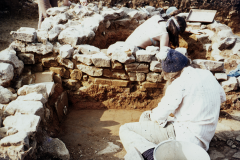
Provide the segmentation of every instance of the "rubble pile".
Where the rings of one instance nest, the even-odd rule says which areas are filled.
[[[161,75],[161,64],[156,57],[159,52],[159,47],[150,46],[143,50],[138,50],[137,46],[126,43],[121,39],[128,37],[136,27],[143,23],[149,17],[160,14],[160,8],[146,7],[147,12],[126,8],[108,8],[104,6],[99,7],[94,3],[90,3],[86,8],[78,4],[73,4],[69,7],[62,7],[50,8],[47,12],[50,16],[43,21],[40,30],[23,27],[11,33],[15,40],[8,48],[0,52],[0,93],[1,121],[3,125],[0,129],[1,141],[0,139],[1,154],[12,159],[22,159],[26,156],[36,158],[36,152],[40,151],[63,160],[71,158],[65,146],[59,139],[48,137],[49,126],[53,121],[55,113],[59,122],[63,121],[68,109],[68,98],[73,105],[82,108],[147,108],[151,101],[159,97],[162,93],[165,83]],[[229,27],[215,21],[211,24],[188,23],[188,26],[202,31],[201,35],[192,35],[202,47],[202,51],[205,55],[205,59],[192,59],[192,63],[198,65],[200,68],[210,70],[221,84],[227,94],[239,88],[239,78],[227,77],[227,73],[236,68],[239,63],[240,49],[240,37],[234,35]],[[191,57],[186,48],[180,47],[176,49],[183,54]],[[238,97],[234,97],[236,102],[231,104],[234,109],[240,109]],[[121,35],[121,29],[126,30],[122,36],[109,38],[113,35]],[[38,139],[40,134],[42,138]]]

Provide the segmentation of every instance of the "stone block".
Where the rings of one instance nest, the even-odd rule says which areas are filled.
[[[43,103],[44,105],[47,101],[48,100],[44,97],[42,96],[44,95],[40,94],[33,92],[34,93],[30,93],[26,95],[22,96],[18,96],[16,100],[17,101],[39,101]]]
[[[150,70],[154,72],[162,72],[161,62],[157,61],[152,61],[150,64]]]
[[[49,97],[54,93],[55,89],[55,83],[53,82],[43,82],[40,84],[45,84],[46,86],[48,97]]]
[[[82,45],[78,45],[77,48],[78,52],[83,54],[86,55],[92,55],[100,52],[100,49],[94,46],[88,45],[89,44],[86,44]]]
[[[38,83],[40,84],[26,85],[22,86],[24,87],[19,88],[18,92],[17,92],[19,96],[26,95],[30,93],[36,92],[37,93],[41,94],[47,99],[48,99],[48,95],[46,85],[42,83]]]
[[[91,76],[102,76],[103,72],[103,69],[91,66],[87,66],[82,64],[78,64],[80,65],[77,65],[77,68],[83,72]]]
[[[65,45],[61,46],[59,50],[60,52],[60,56],[63,58],[71,58],[74,51],[73,47],[70,45]]]
[[[64,67],[50,67],[49,70],[55,73],[60,75],[62,78],[65,74],[66,70]]]
[[[13,78],[14,74],[14,69],[12,65],[7,63],[0,63],[0,76],[1,74],[0,79],[0,85],[3,86],[8,86]]]
[[[223,30],[218,32],[217,35],[218,39],[221,41],[227,38],[233,38],[234,36],[234,35],[231,29],[227,29],[229,30]]]
[[[101,53],[97,53],[91,56],[91,59],[93,63],[96,67],[111,67],[110,60],[111,59],[107,57],[104,53],[100,52]]]
[[[151,62],[152,58],[156,53],[149,52],[145,50],[138,50],[136,53],[136,61],[141,62]]]
[[[24,131],[30,133],[37,132],[37,130],[39,126],[41,118],[39,116],[33,115],[14,115],[16,116],[11,116],[5,117],[7,118],[3,121],[3,125],[6,127],[11,127],[17,129],[19,131]]]
[[[63,57],[59,56],[57,58],[57,62],[61,65],[66,67],[70,69],[73,69],[74,68],[74,64],[71,60],[62,58]]]
[[[54,73],[50,71],[46,71],[42,72],[39,72],[34,74],[35,76],[35,83],[49,82],[53,82],[53,75]]]
[[[20,60],[22,60],[24,64],[35,64],[34,55],[35,54],[22,53],[17,55]]]
[[[55,57],[46,57],[48,58],[43,58],[42,61],[42,65],[45,67],[57,67],[58,65],[57,58]]]
[[[16,131],[18,132],[12,135],[7,136],[0,140],[0,146],[5,147],[7,147],[12,146],[12,147],[24,145],[25,147],[29,147],[29,141],[27,132],[22,131],[20,132]]]
[[[70,90],[76,90],[80,88],[81,86],[80,82],[78,80],[68,79],[63,79],[62,82],[63,82],[63,86]]]
[[[144,89],[153,88],[158,88],[163,89],[165,85],[165,83],[156,83],[148,82],[144,82],[143,81],[142,86]]]
[[[237,90],[238,86],[238,83],[236,77],[230,77],[227,81],[223,81],[221,84],[225,92],[234,91],[232,90]]]
[[[240,58],[240,43],[238,43],[240,42],[236,43],[234,47],[232,49],[233,55],[238,55]]]
[[[198,65],[203,69],[204,69],[216,72],[217,71],[223,71],[224,67],[224,63],[222,62],[212,61],[210,60],[196,59],[192,61],[193,64],[197,64]]]
[[[93,64],[92,60],[92,56],[90,55],[76,54],[73,56],[74,59],[87,65],[92,65]]]
[[[62,79],[60,75],[58,74],[54,74],[53,78],[54,82],[55,83],[62,84]]]
[[[125,80],[112,80],[112,85],[114,86],[127,87],[129,83],[129,81]]]
[[[9,48],[14,49],[16,51],[25,52],[26,51],[25,47],[25,43],[21,41],[15,40],[17,41],[13,41],[9,46]]]
[[[54,25],[52,29],[48,32],[49,37],[49,41],[55,41],[60,33],[60,32],[66,28],[66,26],[61,24],[57,24],[59,25]]]
[[[145,81],[146,76],[145,73],[139,73],[133,72],[129,72],[128,74],[130,81],[137,81],[142,82],[140,81]]]
[[[39,101],[20,101],[18,100],[16,101],[17,100],[10,102],[8,106],[7,106],[5,111],[3,111],[9,115],[13,115],[17,113],[29,115],[37,115],[43,118],[44,112],[43,104]]]
[[[133,11],[126,14],[132,19],[135,18],[133,19],[137,19],[141,16],[139,12],[139,11],[135,10],[136,11]]]
[[[196,35],[198,41],[202,43],[203,44],[211,43],[211,40],[208,35],[200,34],[202,35]]]
[[[12,93],[12,92],[8,90],[8,89],[1,86],[0,87],[0,104],[6,104],[13,100],[15,100],[17,97],[17,95]]]
[[[136,46],[129,44],[125,42],[116,42],[116,43],[109,46],[107,53],[107,55],[112,57],[112,60],[114,60],[118,61],[122,63],[130,63],[135,61],[135,57],[132,55],[135,55],[137,50],[138,50]]]
[[[236,42],[237,38],[225,38],[224,40],[220,41],[218,45],[219,45],[218,48],[218,49],[222,51],[223,50],[228,49],[232,49],[234,46]]]
[[[106,85],[104,84],[111,86],[112,84],[112,79],[96,78],[94,80],[95,85],[96,84],[101,84]]]
[[[49,42],[48,41],[45,45],[41,43],[30,43],[26,45],[26,52],[33,52],[39,54],[45,55],[53,51],[53,45]]]
[[[175,49],[177,51],[181,53],[186,56],[188,56],[187,49],[185,48],[179,47]]]
[[[66,44],[71,44],[69,45],[76,46],[78,44],[79,34],[80,34],[78,30],[76,28],[70,27],[68,28],[67,28],[60,33],[58,37],[59,42]]]
[[[24,41],[25,42],[35,42],[37,37],[37,34],[35,29],[33,28],[25,27],[21,27],[20,29],[16,31],[12,31],[10,34],[12,35],[12,37],[18,40]]]
[[[149,74],[148,72],[146,79],[147,81],[156,83],[157,82],[162,82],[163,79],[161,75],[162,74],[151,72]]]
[[[112,69],[122,69],[123,67],[121,63],[116,61],[112,61],[111,65],[112,67]]]
[[[105,21],[109,20],[113,20],[118,19],[124,16],[124,11],[121,9],[120,9],[116,11],[114,10],[106,10],[102,11],[101,15],[103,16],[104,20]]]
[[[40,42],[44,44],[46,44],[48,40],[48,36],[49,38],[48,33],[48,32],[44,30],[40,30],[38,31],[37,32],[37,38],[38,42]]]
[[[144,63],[132,63],[130,64],[126,64],[125,66],[125,70],[128,72],[137,72],[148,73],[149,71],[149,65]]]
[[[71,79],[77,80],[81,80],[82,78],[82,72],[80,71],[81,70],[75,69],[71,71],[70,75]]]
[[[222,81],[222,80],[226,81],[227,79],[227,74],[225,73],[215,73],[215,76],[218,81]]]

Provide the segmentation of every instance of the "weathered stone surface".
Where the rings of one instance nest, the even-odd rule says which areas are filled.
[[[44,44],[45,46],[48,40],[48,36],[49,38],[48,33],[48,32],[44,30],[38,30],[37,33],[37,38],[38,42],[40,42]]]
[[[80,33],[79,32],[76,28],[70,27],[66,29],[61,32],[58,37],[58,40],[63,43],[72,45],[73,46],[77,45],[78,43],[78,38]]]
[[[32,54],[28,53],[30,54],[26,53],[22,53],[17,55],[19,59],[23,61],[24,64],[35,64],[34,55],[35,54]]]
[[[129,81],[125,80],[112,80],[111,83],[112,81],[112,85],[117,86],[123,87],[127,87],[129,83]]]
[[[225,39],[219,42],[219,44],[218,49],[221,50],[228,49],[232,49],[234,46],[236,42],[237,38],[225,38]]]
[[[58,13],[63,13],[67,11],[69,8],[67,6],[63,6],[61,7],[57,7],[49,8],[46,12],[48,15],[53,16],[60,14]]]
[[[122,79],[129,79],[129,78],[126,74],[124,70],[120,70],[112,71],[109,69],[104,69],[103,72],[103,76],[111,78]]]
[[[202,43],[203,44],[211,43],[211,40],[208,35],[200,34],[202,35],[196,35],[198,41]]]
[[[162,83],[157,83],[147,82],[143,82],[142,85],[142,87],[146,89],[149,88],[164,88],[164,85],[166,84]]]
[[[71,60],[62,58],[63,57],[59,56],[57,58],[58,63],[63,66],[68,67],[66,68],[73,69],[74,68],[74,64]]]
[[[68,89],[72,90],[76,90],[80,88],[81,86],[80,82],[78,80],[68,79],[63,79],[62,82],[63,82],[63,86],[67,88]]]
[[[179,47],[175,49],[177,51],[181,53],[186,56],[188,55],[187,50],[188,49],[184,48]]]
[[[14,73],[14,69],[12,65],[7,63],[0,63],[0,84],[1,86],[5,86],[9,85],[12,79],[13,79]]]
[[[217,37],[218,37],[220,41],[225,39],[226,38],[233,38],[234,36],[234,35],[231,29],[227,30],[224,30],[220,31],[217,33]]]
[[[61,75],[59,76],[64,77],[66,70],[64,67],[50,67],[49,70],[55,73]]]
[[[98,67],[111,67],[110,60],[111,59],[107,57],[104,53],[100,52],[100,53],[95,54],[91,56],[92,61],[95,66]]]
[[[43,58],[42,61],[42,65],[45,67],[54,67],[58,66],[57,58],[55,57],[46,57],[48,58]]]
[[[125,66],[125,70],[128,72],[137,72],[148,73],[149,71],[149,65],[144,63],[132,63],[130,64],[126,64]]]
[[[40,84],[26,85],[25,85],[19,89],[17,93],[18,93],[19,96],[23,95],[27,95],[27,94],[35,92],[41,94],[47,99],[48,99],[48,95],[46,85],[42,83],[38,83]]]
[[[111,65],[112,67],[112,69],[122,69],[123,68],[122,64],[116,61],[112,61]]]
[[[116,43],[109,46],[107,53],[107,55],[112,57],[112,60],[116,60],[122,63],[130,63],[135,61],[135,57],[132,55],[135,55],[137,50],[138,50],[137,47],[127,43],[123,42],[116,42]]]
[[[227,74],[225,73],[215,73],[215,76],[217,80],[225,80],[226,82],[227,78]]]
[[[14,68],[16,73],[19,75],[21,74],[24,67],[24,65],[22,61],[18,59],[18,58],[15,53],[14,53],[9,50],[6,49],[0,52],[0,62],[8,63],[13,65]]]
[[[228,92],[233,90],[237,90],[238,86],[238,83],[236,78],[234,77],[230,77],[227,81],[223,81],[221,84],[225,92]]]
[[[19,132],[15,134],[5,137],[4,138],[0,140],[0,146],[6,147],[9,146],[15,146],[26,145],[24,146],[29,147],[29,141],[27,132],[22,131],[20,132]]]
[[[240,43],[238,41],[232,49],[233,55],[238,55],[240,58]]]
[[[33,115],[21,115],[20,114],[13,116],[9,116],[3,121],[3,125],[6,127],[10,127],[15,128],[19,131],[32,132],[36,132],[40,123],[40,119],[41,120],[39,116]]]
[[[33,92],[34,93],[30,93],[24,96],[18,96],[16,100],[17,101],[39,101],[43,103],[43,104],[47,102],[47,99],[42,96],[44,95],[40,94]]]
[[[8,89],[1,86],[0,87],[0,104],[6,104],[13,100],[17,98],[17,95],[12,93],[12,92],[8,90]]]
[[[73,47],[70,45],[62,45],[64,46],[60,47],[59,51],[60,49],[60,56],[63,58],[71,58],[74,51]]]
[[[25,27],[21,27],[19,30],[15,31],[13,31],[10,33],[15,39],[27,42],[35,42],[36,38],[37,38],[37,34],[35,29],[33,28]]]
[[[215,160],[219,158],[224,158],[225,156],[220,152],[216,150],[212,150],[209,154],[209,155],[211,159],[211,160]]]
[[[149,74],[148,72],[146,79],[147,81],[156,83],[157,82],[161,82],[163,79],[161,75],[162,74],[151,72]]]
[[[92,55],[100,52],[100,49],[94,46],[88,45],[89,44],[86,44],[82,45],[78,45],[77,48],[80,54],[81,53],[85,55]]]
[[[92,56],[90,55],[76,54],[72,57],[78,61],[83,63],[87,65],[92,65],[93,64],[92,60]]]
[[[25,114],[29,115],[33,114],[31,115],[37,115],[41,117],[43,117],[44,113],[44,111],[43,104],[39,101],[20,101],[18,100],[16,101],[17,100],[10,102],[8,106],[7,106],[5,111],[4,112],[10,115],[13,115],[17,113]]]
[[[126,14],[132,19],[135,18],[133,19],[137,19],[141,16],[139,12],[139,11],[135,11],[137,10],[133,11]]]
[[[59,24],[57,25],[55,25],[48,33],[49,37],[49,41],[53,41],[56,40],[61,31],[65,29],[66,28],[65,25]]]
[[[33,74],[35,75],[35,83],[49,82],[53,82],[53,75],[54,73],[49,71],[46,71],[37,73]]]
[[[240,152],[238,152],[236,153],[231,157],[235,158],[240,159]]]
[[[43,82],[40,84],[45,84],[47,91],[48,97],[49,97],[54,93],[55,89],[55,83],[53,82]]]
[[[145,77],[145,73],[139,73],[133,72],[129,72],[128,74],[130,81],[137,81],[142,82],[140,81],[145,81],[146,75]]]
[[[223,62],[219,62],[208,60],[198,59],[196,59],[192,61],[193,64],[197,64],[203,69],[209,70],[212,71],[223,71],[224,67],[224,63]]]
[[[16,51],[25,52],[25,43],[24,43],[21,41],[15,40],[17,41],[13,41],[10,45],[9,48],[12,49],[14,49]]]
[[[96,32],[99,26],[99,23],[103,21],[103,17],[102,16],[98,14],[94,14],[93,16],[84,18],[85,19],[81,22],[81,26],[84,28],[88,28],[88,29],[93,31]],[[94,37],[91,37],[96,35],[94,34],[90,35],[88,35],[88,38],[92,39]]]
[[[45,137],[45,138],[42,144],[43,153],[50,155],[53,157],[55,157],[59,159],[65,160],[69,160],[70,159],[70,155],[68,150],[63,142],[57,138]]]
[[[80,64],[76,66],[78,67],[77,68],[83,72],[91,76],[102,76],[103,72],[103,69],[90,66],[82,65],[84,64]]]
[[[138,50],[136,53],[136,61],[141,62],[151,62],[152,58],[156,53],[152,52],[149,52],[145,50]]]
[[[41,43],[31,43],[27,44],[26,48],[26,52],[33,52],[39,54],[45,55],[53,51],[53,45],[49,42],[47,42],[46,45],[45,45]]]
[[[110,11],[107,10],[102,12],[101,14],[104,18],[104,21],[117,19],[122,17],[124,15],[124,11],[121,9],[120,9],[116,11],[114,10],[108,10]]]
[[[75,69],[71,71],[70,75],[71,79],[77,80],[81,80],[82,78],[82,72],[80,71],[81,70]]]
[[[154,72],[162,72],[161,62],[157,61],[151,61],[150,66],[150,70]]]

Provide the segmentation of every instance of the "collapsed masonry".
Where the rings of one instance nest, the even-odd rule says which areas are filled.
[[[141,24],[148,18],[155,15],[165,16],[161,8],[146,7],[148,13],[124,7],[120,9],[116,8],[98,7],[92,2],[85,8],[77,4],[72,4],[70,8],[66,7],[50,8],[47,12],[50,16],[43,21],[40,31],[23,27],[11,33],[16,40],[6,49],[0,52],[0,99],[1,121],[4,127],[0,128],[0,152],[5,158],[16,159],[36,159],[40,153],[48,154],[59,159],[69,159],[70,155],[63,142],[56,138],[48,137],[51,133],[50,128],[56,113],[59,123],[63,120],[67,113],[68,107],[68,99],[74,105],[81,108],[147,108],[153,100],[160,96],[165,83],[161,75],[161,63],[154,57],[159,51],[159,47],[150,46],[143,50],[138,50],[137,47],[123,42],[132,32],[135,28]],[[221,83],[226,93],[229,93],[230,104],[224,104],[222,108],[229,106],[234,109],[240,109],[238,97],[231,91],[238,90],[240,78],[228,78],[226,73],[236,68],[239,63],[240,49],[240,37],[234,35],[229,27],[215,21],[211,24],[189,23],[187,24],[195,29],[202,29],[203,35],[190,35],[191,42],[181,39],[179,51],[187,56],[194,57],[191,62],[198,65],[203,69],[211,70]],[[191,48],[194,44],[198,49]],[[205,59],[195,59],[200,57]]]

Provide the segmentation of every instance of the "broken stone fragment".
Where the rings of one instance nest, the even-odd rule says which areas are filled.
[[[100,52],[100,53],[95,54],[91,56],[92,61],[95,66],[98,67],[111,67],[110,60],[111,59],[107,57],[104,53]]]
[[[227,79],[227,74],[225,73],[215,73],[215,76],[217,80],[221,81],[222,80],[226,81]]]
[[[62,78],[65,74],[66,70],[64,67],[50,67],[49,70],[55,73],[60,75]]]
[[[58,66],[57,58],[55,57],[46,57],[48,58],[43,58],[42,61],[42,65],[45,67],[54,67]]]
[[[77,65],[77,68],[83,72],[91,76],[102,76],[103,72],[103,69],[91,66],[87,66],[82,64],[78,64],[80,65]]]
[[[139,12],[140,11],[135,11],[137,10],[133,11],[126,14],[132,19],[137,19],[141,16]]]
[[[129,79],[128,75],[126,75],[125,70],[120,70],[112,71],[109,69],[104,69],[103,72],[103,76],[111,78],[122,79]]]
[[[179,47],[175,49],[177,51],[181,53],[186,56],[188,56],[187,51],[187,49],[185,48]]]
[[[81,80],[82,78],[82,72],[80,71],[81,70],[76,69],[72,70],[70,75],[71,79],[77,80]]]
[[[81,23],[81,25],[83,28],[87,28],[93,31],[94,32],[96,32],[98,30],[99,24],[99,23],[103,21],[103,17],[101,15],[97,14],[93,15],[94,16],[84,18],[84,19]],[[88,38],[90,38],[89,35]],[[95,34],[94,35],[95,37]]]
[[[9,115],[13,115],[17,113],[29,115],[37,115],[43,118],[44,112],[43,104],[39,101],[22,101],[17,100],[10,102],[8,106],[6,108],[4,112],[8,114]]]
[[[148,73],[149,71],[149,65],[144,63],[132,63],[130,64],[126,64],[125,66],[125,70],[128,72],[137,72]]]
[[[48,33],[48,32],[44,30],[38,30],[37,33],[37,38],[38,42],[40,42],[44,44],[45,46],[48,40],[48,36],[49,38]]]
[[[42,96],[44,95],[40,94],[33,92],[34,93],[30,93],[24,96],[18,96],[16,100],[17,101],[39,101],[43,103],[44,105],[47,101],[47,99]]]
[[[12,64],[15,70],[15,73],[19,75],[21,74],[24,67],[24,65],[22,61],[18,59],[19,58],[15,55],[17,54],[15,54],[9,50],[6,49],[0,52],[0,62],[2,62]]]
[[[15,100],[17,97],[17,95],[12,93],[12,92],[8,90],[8,89],[1,86],[0,87],[0,104],[6,104],[13,100]]]
[[[144,73],[143,73],[129,72],[128,74],[130,81],[137,81],[142,82],[140,81],[145,81],[146,76],[145,75]]]
[[[64,160],[68,160],[70,159],[70,155],[68,150],[63,142],[57,138],[45,137],[41,147],[42,147],[43,151],[43,153],[48,154],[46,155],[51,155],[52,157],[56,157],[56,158]]]
[[[162,74],[151,72],[149,74],[148,72],[146,79],[147,81],[156,83],[157,82],[161,82],[163,79],[161,75]]]
[[[81,86],[80,82],[78,80],[68,79],[63,79],[62,82],[63,82],[63,86],[70,90],[76,90],[80,88]]]
[[[100,49],[94,46],[93,46],[86,44],[84,45],[78,45],[77,48],[78,52],[83,54],[86,55],[92,55],[100,52]]]
[[[211,43],[211,40],[208,35],[202,34],[200,35],[196,35],[198,41],[202,43],[203,44]]]
[[[112,61],[111,65],[112,67],[112,69],[122,69],[123,67],[121,63],[116,61]]]
[[[210,60],[196,59],[192,61],[193,64],[197,64],[198,65],[203,69],[209,70],[212,71],[223,71],[224,67],[224,63],[222,62],[212,61]]]
[[[66,44],[71,44],[69,45],[76,46],[78,43],[79,35],[80,35],[79,31],[75,28],[71,27],[69,27],[67,28],[60,33],[58,37],[59,42]]]
[[[47,91],[48,97],[49,97],[54,93],[55,89],[55,83],[53,82],[44,82],[41,84],[45,84]]]
[[[14,69],[12,65],[7,63],[0,63],[0,85],[3,86],[8,86],[13,78],[14,74]]]
[[[63,58],[71,58],[74,51],[73,47],[70,45],[65,45],[61,46],[59,50],[60,52],[60,56]]]
[[[92,60],[91,56],[92,57],[91,55],[75,54],[73,57],[73,59],[74,59],[87,65],[92,65],[93,64]]]
[[[124,10],[120,9],[116,11],[114,10],[108,10],[102,11],[101,15],[103,16],[104,20],[105,21],[109,20],[113,20],[118,19],[124,16]]]
[[[73,69],[74,68],[74,64],[71,60],[62,58],[63,57],[59,56],[57,58],[58,63],[63,66],[68,67],[66,68]]]
[[[53,51],[53,45],[49,42],[47,42],[46,45],[45,45],[41,43],[33,43],[27,44],[26,48],[26,52],[33,52],[39,54],[45,55]]]
[[[19,132],[15,134],[5,137],[4,138],[0,140],[0,146],[4,147],[13,146],[17,146],[24,145],[25,147],[29,147],[29,141],[27,132],[22,131],[20,132]]]
[[[15,40],[17,41],[13,41],[10,45],[9,48],[12,49],[14,49],[16,51],[25,52],[25,43],[24,43],[21,41]]]
[[[31,133],[36,132],[37,132],[38,127],[40,123],[40,119],[41,120],[39,116],[33,115],[23,115],[19,114],[14,116],[9,116],[3,121],[3,125],[6,127],[11,127],[17,129],[19,131],[23,131]]]
[[[20,29],[16,31],[12,31],[10,34],[12,35],[12,37],[18,40],[24,41],[25,42],[35,42],[37,37],[37,34],[35,29],[33,28],[25,27],[21,27]]]
[[[38,83],[40,84],[25,85],[19,89],[17,93],[18,93],[19,96],[26,95],[30,93],[36,92],[37,93],[41,94],[47,99],[48,99],[48,95],[46,85],[42,83]]]
[[[55,41],[60,33],[60,32],[66,28],[64,25],[60,24],[56,25],[48,32],[49,37],[49,41]]]
[[[230,77],[227,81],[223,81],[221,84],[225,92],[234,91],[232,90],[237,90],[238,86],[238,83],[236,77]]]
[[[150,71],[157,72],[162,72],[161,62],[157,61],[151,61],[150,66]]]
[[[107,55],[112,57],[112,60],[114,60],[118,61],[122,63],[130,63],[135,61],[135,57],[132,55],[136,55],[136,51],[138,50],[136,46],[129,44],[125,42],[116,42],[116,43],[109,46],[107,53]]]
[[[152,52],[149,52],[145,50],[138,50],[136,53],[136,61],[141,62],[151,62],[152,58],[156,53]]]
[[[28,53],[30,54],[26,53],[21,53],[17,55],[20,60],[22,60],[24,64],[35,64],[34,55],[35,54]]]
[[[54,73],[49,71],[45,71],[43,72],[39,72],[34,74],[35,76],[35,83],[49,82],[53,82],[53,75]]]
[[[69,8],[70,7],[64,6],[60,7],[56,7],[50,8],[45,12],[49,15],[52,16],[58,15],[57,14],[66,12]]]
[[[224,40],[220,41],[218,45],[219,45],[218,48],[218,49],[222,51],[223,50],[228,49],[232,49],[234,46],[236,42],[237,38],[225,38]]]

